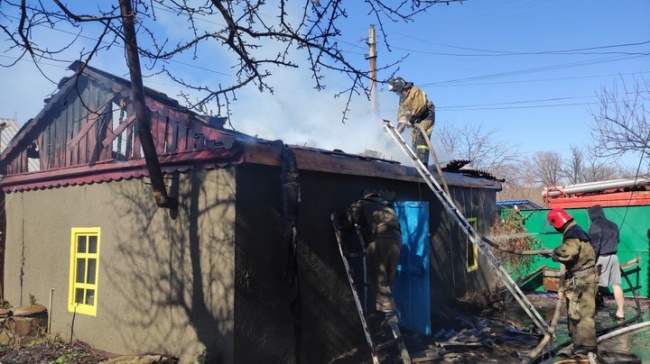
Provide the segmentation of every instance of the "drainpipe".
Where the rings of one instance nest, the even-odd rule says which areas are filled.
[[[132,87],[133,96],[138,129],[138,134],[144,154],[153,191],[154,198],[157,206],[176,210],[178,206],[178,200],[168,196],[164,182],[162,172],[151,132],[149,115],[146,108],[144,90],[138,53],[138,49],[135,29],[134,24],[135,14],[131,6],[130,0],[119,0],[124,32],[125,46]]]
[[[51,287],[50,291],[48,307],[48,312],[47,333],[49,334],[51,333],[52,313],[52,308],[53,294],[55,289]]]

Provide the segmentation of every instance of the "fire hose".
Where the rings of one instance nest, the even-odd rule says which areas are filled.
[[[548,344],[554,332],[559,320],[561,304],[564,299],[564,274],[565,266],[561,263],[560,284],[560,289],[558,292],[558,299],[554,315],[550,326],[546,334],[535,349],[533,349],[522,363],[538,363],[539,360],[548,359],[565,347],[571,344],[570,340],[557,345],[548,351],[540,355],[541,350]],[[598,338],[598,342],[611,338],[608,333],[617,332],[617,335],[638,329],[650,326],[650,322],[646,322],[642,324],[636,325],[634,329],[612,331],[620,327],[635,321],[640,317],[641,309],[638,295],[629,279],[621,269],[621,274],[626,280],[632,291],[636,306],[636,314],[631,318],[613,326],[596,331]],[[503,247],[495,243],[488,238],[482,237],[483,241],[498,250],[514,254],[523,255],[534,255],[549,256],[554,252],[548,249],[532,250],[522,250]],[[598,360],[606,362],[602,357]],[[634,360],[629,362],[639,362]]]
[[[558,291],[558,299],[551,323],[545,335],[540,342],[527,356],[521,363],[538,364],[539,360],[548,359],[565,347],[571,344],[570,340],[560,344],[541,354],[540,353],[543,349],[550,341],[554,333],[559,320],[562,303],[564,300],[564,283],[566,267],[561,263],[560,274],[560,288]],[[637,312],[635,316],[618,324],[608,328],[601,329],[596,332],[597,335],[602,335],[597,338],[598,342],[602,341],[621,334],[650,326],[650,322],[642,323],[614,331],[615,329],[637,320],[640,316],[641,309],[637,294],[627,276],[623,274],[629,286],[632,290],[636,305]],[[482,241],[496,249],[505,252],[520,255],[539,255],[549,257],[554,251],[549,249],[525,250],[502,247],[486,237],[481,236]],[[450,196],[447,184],[428,136],[420,124],[413,125],[422,135],[426,142],[438,173],[442,181],[446,194]],[[588,361],[595,362],[594,356],[590,356]],[[602,357],[598,359],[605,362]],[[401,132],[401,127],[397,130]]]
[[[560,264],[560,273],[558,294],[558,298],[552,320],[545,335],[539,343],[528,355],[523,361],[522,359],[522,364],[527,364],[541,352],[545,346],[549,343],[555,332],[555,329],[559,321],[561,310],[562,302],[564,301],[565,285],[565,278],[566,268],[564,264]]]
[[[632,291],[636,306],[636,314],[631,318],[615,325],[605,328],[596,331],[597,343],[618,335],[649,326],[650,326],[650,322],[646,322],[631,326],[635,328],[627,331],[628,327],[617,331],[616,329],[638,320],[641,314],[641,308],[637,293],[626,274],[620,274],[626,278],[629,287]],[[539,354],[528,363],[533,364],[538,363],[542,360],[548,359],[552,357],[561,350],[571,344],[571,340],[568,340],[555,346],[549,350],[541,354]],[[629,363],[641,363],[639,358],[632,354],[627,354],[633,358]],[[598,359],[603,362],[607,363],[602,356]],[[558,300],[558,304],[562,301]],[[607,352],[601,352],[604,354]]]

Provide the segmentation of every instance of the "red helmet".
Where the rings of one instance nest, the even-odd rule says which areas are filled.
[[[573,217],[567,213],[564,209],[559,208],[555,208],[548,212],[547,218],[548,222],[554,227],[558,229],[562,228],[565,224],[573,219]]]

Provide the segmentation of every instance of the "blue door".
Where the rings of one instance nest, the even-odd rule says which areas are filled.
[[[395,202],[394,206],[400,221],[402,236],[402,247],[400,255],[400,263],[397,269],[397,274],[393,287],[393,294],[400,316],[400,325],[416,332],[426,335],[431,335],[429,259],[430,246],[429,241],[429,204],[425,201],[406,201],[402,202]]]

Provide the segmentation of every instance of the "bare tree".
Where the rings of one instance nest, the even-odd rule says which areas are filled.
[[[599,156],[618,156],[630,152],[637,153],[650,160],[650,125],[648,121],[648,105],[650,101],[650,82],[642,76],[636,77],[630,86],[621,76],[621,83],[614,82],[611,89],[603,88],[599,94],[600,104],[599,109],[591,112],[594,119],[592,134],[596,144],[595,146]]]
[[[570,159],[566,161],[562,169],[563,174],[566,178],[568,184],[575,184],[600,181],[607,180],[619,177],[623,174],[623,168],[611,167],[616,164],[609,163],[602,158],[592,152],[586,154],[582,149],[573,145],[571,147],[571,155]]]
[[[560,185],[562,181],[563,173],[562,169],[563,159],[559,153],[546,151],[544,152],[537,152],[533,157],[531,161],[526,161],[525,167],[535,178],[536,183],[541,183],[542,185],[547,187]]]
[[[455,158],[470,160],[473,168],[486,171],[503,180],[502,189],[498,196],[500,200],[528,198],[529,192],[527,178],[521,167],[521,162],[518,145],[511,144],[498,138],[498,130],[485,130],[479,125],[465,123],[461,126],[446,124],[435,130],[435,138],[440,147]]]
[[[580,148],[576,146],[572,145],[571,148],[571,156],[569,160],[565,162],[565,164],[562,170],[563,175],[567,178],[568,184],[575,184],[583,182],[584,166],[585,163],[584,158],[584,154]]]
[[[461,127],[454,124],[445,124],[435,130],[435,137],[441,147],[456,158],[470,160],[474,168],[498,174],[505,171],[508,168],[519,163],[519,158],[518,145],[513,145],[498,139],[497,135],[499,131],[494,129],[485,131],[481,126],[465,122]]]
[[[248,85],[254,85],[261,91],[274,92],[268,81],[274,69],[283,68],[298,68],[306,57],[314,87],[319,90],[325,88],[324,77],[329,70],[349,76],[350,84],[337,91],[336,96],[346,96],[348,101],[355,95],[370,96],[370,72],[363,66],[356,65],[344,56],[338,39],[342,34],[339,25],[348,19],[350,2],[339,0],[303,0],[302,4],[286,0],[270,2],[263,0],[247,0],[231,1],[209,0],[191,2],[170,0],[125,0],[63,3],[59,0],[31,2],[12,0],[0,1],[0,15],[3,19],[0,29],[5,36],[5,50],[21,50],[20,57],[3,66],[10,67],[24,58],[30,58],[38,68],[43,61],[72,62],[61,57],[81,39],[94,41],[93,47],[81,49],[76,58],[89,65],[93,58],[112,48],[126,47],[128,41],[123,32],[123,22],[128,18],[136,24],[138,53],[151,74],[161,74],[202,96],[192,102],[186,93],[187,106],[202,112],[209,110],[208,105],[216,105],[217,113],[221,115],[223,107],[236,97],[236,90]],[[438,2],[448,3],[456,0],[401,0],[390,2],[379,0],[365,0],[356,5],[355,11],[365,11],[375,22],[386,45],[390,48],[384,26],[385,22],[409,22]],[[233,70],[235,78],[219,77],[218,71],[205,74],[210,76],[194,82],[181,78],[169,68],[170,61],[178,59],[188,59],[199,64],[214,64],[214,58],[207,58],[201,49],[216,47],[229,53],[229,63],[217,65],[220,70]],[[76,35],[69,43],[55,48],[41,37],[49,29],[75,29]],[[166,12],[177,18],[178,30],[182,35],[175,39],[161,37],[159,18]],[[125,1],[130,3],[127,8],[133,8],[130,14],[120,13]],[[390,70],[401,60],[376,68]]]

